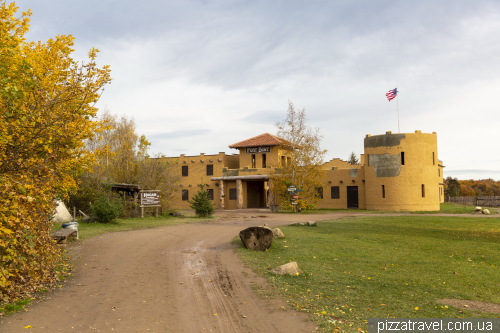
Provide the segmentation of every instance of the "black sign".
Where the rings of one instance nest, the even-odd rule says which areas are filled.
[[[252,147],[246,148],[246,152],[247,154],[260,153],[266,153],[270,152],[270,146],[264,146],[262,147]]]
[[[160,193],[158,192],[141,192],[140,195],[141,193],[140,199],[141,197],[141,205],[159,205],[160,203]]]

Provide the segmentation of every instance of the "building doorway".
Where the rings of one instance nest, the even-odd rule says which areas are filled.
[[[359,208],[358,201],[358,187],[356,186],[347,186],[347,208]]]
[[[265,181],[247,181],[247,208],[266,208],[267,197],[265,189]]]

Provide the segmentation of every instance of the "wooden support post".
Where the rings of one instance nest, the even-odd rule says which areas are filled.
[[[269,206],[271,206],[275,205],[275,200],[273,187],[273,183],[272,179],[270,179],[268,180],[269,194],[269,199],[268,197],[269,202]]]
[[[219,185],[220,191],[220,209],[225,209],[225,203],[224,198],[225,200],[224,187],[224,181],[222,180],[220,180],[220,187]]]
[[[158,218],[158,207],[156,207],[156,218]]]
[[[144,218],[144,207],[141,207],[141,218]]]
[[[138,192],[135,192],[134,190],[134,212],[137,212],[137,200]]]
[[[237,205],[237,209],[242,209],[243,207],[243,196],[242,181],[243,180],[240,179],[236,180],[236,187]]]

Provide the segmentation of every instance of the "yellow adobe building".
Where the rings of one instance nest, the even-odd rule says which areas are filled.
[[[326,175],[323,188],[323,195],[316,207],[340,209],[353,208],[394,211],[419,211],[440,210],[440,202],[444,202],[443,163],[438,159],[437,136],[435,132],[431,134],[416,132],[393,134],[387,131],[385,135],[366,136],[364,140],[364,153],[359,164],[352,165],[339,159],[334,159],[323,164]],[[216,209],[267,208],[272,200],[269,196],[270,169],[289,162],[287,150],[280,149],[288,142],[269,133],[265,133],[255,137],[230,145],[230,148],[239,150],[239,154],[227,155],[223,153],[212,155],[201,154],[196,156],[165,157],[178,163],[178,171],[182,176],[179,195],[172,206],[178,209],[190,209],[188,201],[198,191],[200,182],[205,183]]]

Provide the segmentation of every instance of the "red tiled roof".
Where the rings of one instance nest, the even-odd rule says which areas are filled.
[[[262,134],[243,141],[230,145],[229,144],[229,148],[243,148],[247,147],[266,146],[276,146],[281,144],[285,144],[292,145],[290,142],[268,133]]]

